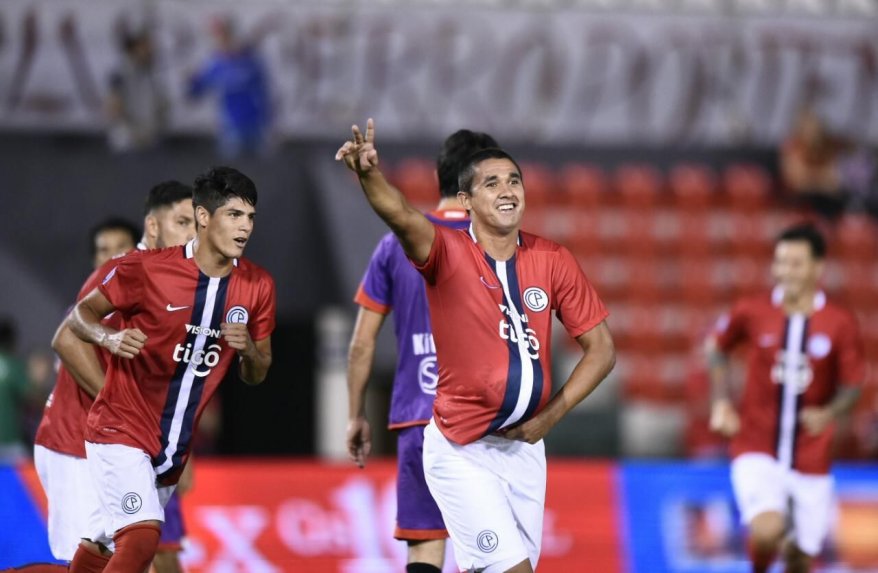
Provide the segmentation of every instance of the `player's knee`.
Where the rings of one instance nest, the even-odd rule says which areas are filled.
[[[80,544],[70,564],[69,569],[71,573],[100,573],[105,570],[109,562],[109,556],[103,555],[98,545],[84,539]]]
[[[131,525],[118,531],[114,537],[115,545],[115,553],[106,569],[106,573],[129,573],[135,571],[144,571],[150,564],[156,552],[160,537],[160,527],[152,523],[145,522]]]
[[[754,518],[750,525],[750,542],[757,550],[776,550],[783,539],[786,527],[783,515],[774,513],[765,513]]]
[[[811,568],[811,557],[800,549],[796,544],[791,542],[786,544],[784,548],[785,573],[809,573]]]

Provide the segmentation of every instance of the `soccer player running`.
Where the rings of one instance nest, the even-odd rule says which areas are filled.
[[[829,474],[834,421],[852,410],[865,376],[864,349],[856,320],[849,311],[829,301],[818,285],[823,271],[826,245],[818,230],[806,225],[787,229],[776,240],[772,270],[776,286],[770,294],[740,300],[728,315],[721,318],[707,346],[713,393],[710,428],[731,438],[731,479],[737,503],[749,531],[749,550],[754,573],[766,572],[781,549],[788,573],[810,572],[812,559],[819,553],[829,530],[832,512],[833,482]],[[739,412],[732,403],[727,376],[727,354],[739,344],[748,348],[747,371]]]
[[[365,412],[365,395],[373,360],[377,337],[387,315],[392,309],[397,343],[397,364],[391,401],[389,428],[398,432],[397,521],[394,537],[408,542],[407,573],[439,573],[443,566],[447,533],[440,511],[429,492],[424,476],[422,456],[424,426],[430,421],[438,374],[438,369],[423,279],[409,262],[396,236],[389,232],[378,244],[354,300],[360,306],[350,346],[348,370],[349,404],[349,420],[347,432],[347,446],[351,460],[363,467],[371,447],[371,430]],[[437,159],[437,172],[441,199],[436,210],[426,215],[432,223],[455,229],[465,229],[470,225],[467,214],[458,201],[458,174],[462,162],[477,150],[498,146],[488,134],[459,130],[446,139]]]
[[[116,261],[99,286],[78,303],[68,318],[70,329],[84,341],[106,348],[113,356],[108,366],[105,383],[89,413],[85,437],[88,463],[100,503],[100,513],[94,516],[70,566],[72,572],[141,572],[151,563],[158,544],[164,507],[186,463],[200,413],[233,363],[238,362],[240,378],[249,385],[263,382],[271,362],[270,336],[275,324],[275,288],[269,273],[241,257],[253,231],[257,193],[254,182],[233,168],[216,167],[195,179],[193,196],[197,236],[182,247],[132,253]],[[118,313],[123,321],[119,330],[100,323],[109,313]],[[106,546],[112,540],[116,549],[111,553]]]
[[[85,453],[84,436],[87,415],[95,397],[104,383],[104,373],[110,355],[105,351],[96,353],[94,347],[78,339],[63,321],[53,339],[53,346],[62,360],[53,391],[47,401],[35,439],[34,457],[37,471],[48,500],[48,526],[50,547],[56,559],[71,561],[87,526],[89,515],[100,507],[94,492]],[[167,181],[154,186],[147,195],[144,210],[144,231],[137,248],[142,250],[183,245],[195,235],[191,187],[175,181]],[[177,501],[170,512],[166,512],[166,523],[162,530],[162,549],[156,557],[157,573],[173,573],[180,569],[178,555],[183,524]],[[99,225],[92,233],[94,262],[99,264],[105,255],[111,258],[125,254],[134,248],[134,240],[108,240],[107,231]],[[108,259],[96,268],[80,290],[77,301],[95,289],[114,263]],[[119,315],[114,315],[105,321],[109,326],[119,328]],[[130,224],[105,227],[112,232],[134,228]],[[20,570],[39,573],[34,567]]]
[[[398,191],[388,184],[378,168],[378,154],[374,144],[374,123],[369,119],[365,135],[354,125],[353,136],[336,154],[357,176],[371,206],[396,234],[406,254],[425,278],[440,372],[432,419],[424,431],[424,467],[427,484],[441,511],[453,543],[458,567],[470,571],[531,573],[539,558],[546,484],[546,461],[542,438],[572,408],[594,390],[614,366],[615,355],[611,336],[605,322],[607,311],[570,252],[555,243],[519,230],[526,199],[520,168],[506,152],[495,148],[478,151],[465,161],[459,176],[459,200],[471,217],[470,229],[459,231],[435,224],[409,205]],[[585,354],[563,386],[551,399],[550,343],[551,311],[555,310],[570,335],[578,341]]]

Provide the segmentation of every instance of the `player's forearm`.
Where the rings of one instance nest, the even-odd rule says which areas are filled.
[[[861,393],[860,387],[842,387],[827,407],[835,419],[837,419],[847,415],[852,411]]]
[[[73,334],[65,321],[59,328],[52,341],[52,347],[60,358],[64,366],[72,376],[78,385],[93,399],[104,385],[104,373],[97,357],[93,346],[84,342]]]
[[[67,319],[67,323],[72,331],[78,338],[87,343],[103,347],[108,339],[109,335],[117,332],[100,323],[102,317],[89,305],[84,301],[77,304],[73,309]]]
[[[723,400],[727,401],[731,400],[731,394],[728,381],[728,358],[725,353],[718,350],[714,345],[710,344],[707,349],[707,358],[711,395],[711,402],[716,403]]]
[[[375,346],[374,341],[353,340],[349,350],[347,376],[348,387],[349,419],[360,417],[365,417],[365,394],[374,359]]]
[[[271,354],[266,352],[261,351],[254,347],[251,353],[240,355],[239,371],[239,375],[242,381],[249,385],[257,385],[263,382],[266,377],[271,364],[272,358]]]
[[[549,402],[540,415],[546,416],[552,427],[571,410],[593,392],[613,369],[615,365],[615,351],[611,341],[598,348],[591,348],[576,366],[566,382]]]
[[[399,191],[387,182],[383,175],[377,169],[373,169],[359,177],[361,186],[372,208],[385,222],[399,239],[402,246],[407,255],[420,263],[427,259],[433,239],[433,231],[432,224],[417,210],[410,205]]]

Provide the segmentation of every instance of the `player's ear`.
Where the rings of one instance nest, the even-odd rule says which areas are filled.
[[[147,236],[154,241],[158,236],[158,225],[157,218],[152,214],[150,214],[145,217],[144,222],[144,229]]]
[[[469,212],[471,209],[471,203],[472,199],[471,195],[462,191],[458,191],[457,198],[462,207]]]
[[[205,207],[200,205],[195,207],[195,219],[198,227],[206,227],[210,219],[210,214]]]

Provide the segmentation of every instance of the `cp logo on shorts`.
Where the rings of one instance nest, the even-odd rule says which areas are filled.
[[[226,316],[226,323],[236,323],[247,324],[249,319],[249,314],[246,308],[242,306],[235,306],[230,308]]]
[[[499,540],[497,534],[490,530],[486,530],[479,533],[477,539],[477,544],[480,550],[486,553],[492,552],[497,548]]]
[[[539,312],[543,310],[548,306],[549,298],[545,291],[538,287],[530,287],[524,291],[523,298],[526,306],[531,310],[535,312]]]
[[[131,492],[126,494],[122,499],[122,509],[127,514],[133,514],[139,511],[142,506],[142,501],[140,496],[136,493]]]

